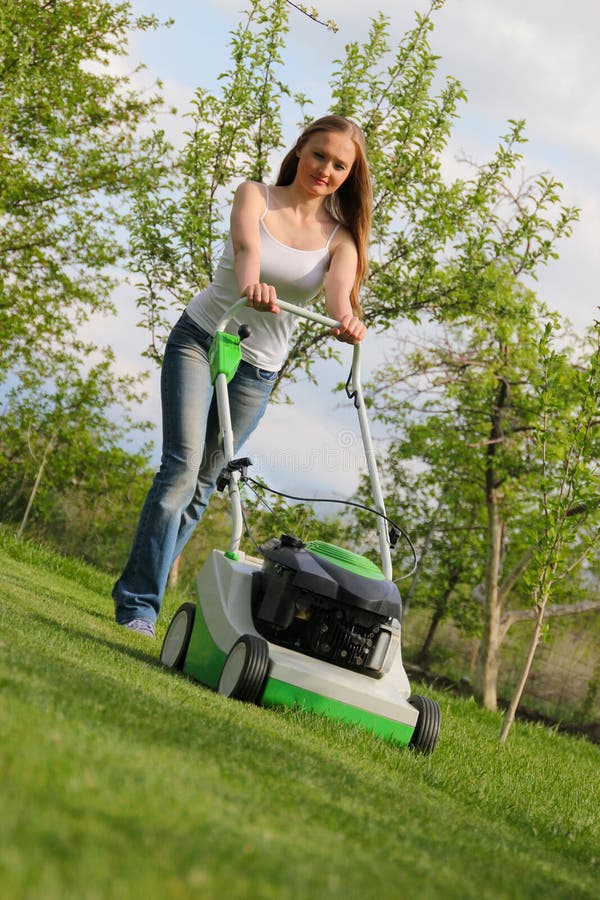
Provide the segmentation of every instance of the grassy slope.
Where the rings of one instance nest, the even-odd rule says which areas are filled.
[[[117,628],[111,621],[110,579],[102,573],[27,544],[18,545],[0,531],[0,769],[0,888],[3,898],[253,897],[435,898],[596,897],[599,871],[599,747],[537,727],[517,725],[506,747],[497,745],[500,718],[464,701],[440,694],[444,730],[436,752],[429,759],[388,745],[354,729],[292,711],[269,711],[228,701],[158,666],[159,644]],[[163,631],[176,602],[174,597],[164,614]]]

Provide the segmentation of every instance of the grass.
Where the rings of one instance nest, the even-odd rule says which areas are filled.
[[[518,722],[506,746],[497,743],[501,717],[448,694],[433,694],[443,708],[442,736],[433,756],[424,757],[386,743],[356,729],[292,710],[270,711],[227,700],[159,667],[159,643],[128,632],[112,623],[111,579],[100,571],[0,533],[0,770],[0,891],[4,900],[15,898],[229,898],[451,898],[597,898],[600,869],[599,793],[600,749],[588,742]],[[171,597],[161,621],[162,632],[180,598]]]

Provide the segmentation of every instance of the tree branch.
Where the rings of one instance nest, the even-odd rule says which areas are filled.
[[[502,582],[499,587],[499,597],[502,603],[504,601],[520,577],[527,568],[533,557],[533,550],[527,549],[523,554],[517,563]]]
[[[313,8],[310,10],[302,3],[297,4],[291,0],[285,0],[289,5],[304,15],[318,24],[322,25],[331,31],[336,32],[339,30],[337,25],[334,20],[330,20],[324,21],[319,18],[318,10]]]
[[[560,617],[570,615],[575,615],[588,612],[600,611],[600,600],[585,600],[575,604],[548,606],[545,611],[545,617]],[[502,617],[501,624],[506,632],[514,623],[525,621],[535,621],[537,616],[536,608],[532,607],[531,609],[510,611]]]

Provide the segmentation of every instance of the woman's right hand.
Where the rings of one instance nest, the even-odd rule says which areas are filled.
[[[351,344],[356,344],[363,340],[367,330],[361,319],[352,314],[348,314],[340,318],[340,327],[333,329],[333,333],[337,340]]]
[[[252,284],[247,286],[243,293],[247,298],[248,306],[260,312],[280,313],[280,308],[277,303],[277,294],[274,286],[262,283]]]

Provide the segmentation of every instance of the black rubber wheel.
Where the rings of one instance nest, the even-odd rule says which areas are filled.
[[[410,697],[409,701],[412,706],[418,710],[419,716],[409,744],[414,749],[424,753],[431,753],[435,747],[438,739],[441,722],[441,711],[437,702],[425,696],[416,695]]]
[[[176,611],[170,623],[164,638],[161,650],[160,657],[161,663],[170,669],[182,670],[187,652],[194,623],[196,607],[193,603],[185,602]]]
[[[218,694],[250,703],[255,703],[259,698],[263,688],[269,664],[268,644],[265,640],[255,635],[245,634],[238,639],[231,649],[224,663],[217,689]]]

